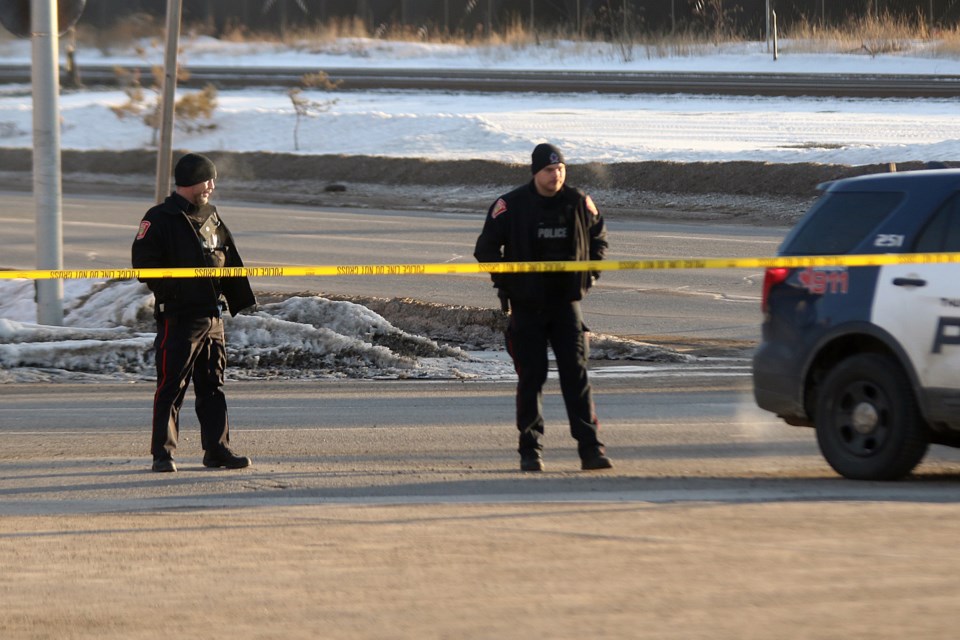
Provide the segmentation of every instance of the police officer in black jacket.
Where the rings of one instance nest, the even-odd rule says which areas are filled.
[[[225,278],[156,278],[142,279],[154,294],[157,329],[155,344],[157,384],[153,407],[151,452],[153,457],[153,472],[176,472],[173,456],[178,441],[179,413],[189,384],[192,378],[204,452],[203,465],[209,467],[243,468],[252,464],[248,457],[235,455],[230,449],[227,409],[223,388],[226,359],[223,314],[227,310],[233,315],[257,303],[247,277]],[[243,267],[232,236],[209,199],[215,187],[216,168],[210,158],[190,152],[179,159],[175,168],[176,191],[144,215],[132,247],[133,268]]]
[[[579,302],[600,272],[543,273],[493,274],[493,281],[505,308],[510,310],[510,321],[506,332],[507,346],[518,375],[516,399],[519,440],[520,468],[524,471],[543,471],[542,442],[544,431],[542,411],[542,388],[548,373],[547,345],[553,348],[572,436],[577,440],[582,470],[610,469],[612,465],[598,437],[598,425],[587,374],[588,344]],[[604,222],[591,198],[579,190],[565,185],[565,163],[561,151],[551,144],[539,144],[532,152],[532,181],[500,197],[490,208],[473,254],[479,262],[522,261],[575,261],[603,259],[607,246]]]

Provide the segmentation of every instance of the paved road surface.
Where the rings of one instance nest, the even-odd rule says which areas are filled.
[[[232,638],[657,638],[946,638],[954,635],[960,554],[956,553],[958,458],[950,451],[935,451],[913,480],[899,483],[860,483],[840,480],[819,460],[811,432],[781,426],[752,406],[746,377],[664,375],[599,381],[597,403],[616,468],[610,472],[580,473],[562,421],[554,382],[548,398],[548,472],[530,476],[516,472],[509,384],[381,382],[230,383],[236,447],[256,459],[253,468],[236,472],[202,468],[196,426],[185,410],[180,473],[155,475],[147,470],[145,418],[151,385],[0,385],[0,637],[130,639],[227,634]]]
[[[875,74],[652,72],[495,70],[491,69],[418,69],[326,68],[330,80],[341,83],[340,90],[361,91],[391,89],[429,91],[467,91],[489,93],[507,92],[639,94],[644,93],[675,94],[770,96],[826,96],[868,98],[944,98],[960,96],[960,77],[946,74],[925,76]],[[181,84],[196,87],[212,84],[222,88],[238,88],[258,86],[301,86],[304,73],[316,70],[302,67],[219,67],[190,64],[190,79]],[[113,86],[119,83],[114,64],[87,63],[81,60],[79,64],[83,82],[88,86]],[[26,84],[31,80],[29,65],[0,63],[0,84]],[[138,70],[143,77],[150,77],[150,65],[123,65],[128,70]]]
[[[228,386],[235,447],[258,461],[251,471],[233,474],[206,471],[200,464],[197,423],[187,402],[182,417],[181,474],[164,478],[148,472],[148,417],[153,384],[24,384],[0,386],[0,458],[10,471],[0,482],[0,514],[72,513],[167,507],[342,502],[465,501],[538,498],[566,500],[601,491],[604,500],[674,501],[708,499],[761,501],[783,498],[863,498],[923,495],[937,501],[954,498],[925,483],[873,484],[838,480],[819,456],[812,430],[788,427],[754,406],[747,371],[718,366],[685,369],[658,364],[639,374],[629,365],[620,377],[595,376],[596,402],[605,440],[618,466],[611,474],[580,474],[573,441],[569,438],[555,378],[548,383],[545,401],[547,478],[532,492],[518,478],[511,382],[344,381],[230,382]],[[939,447],[932,450],[923,473],[929,479],[960,471],[960,451]],[[50,463],[46,476],[18,472]]]

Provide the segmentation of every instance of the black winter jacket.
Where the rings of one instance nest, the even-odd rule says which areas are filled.
[[[565,185],[555,197],[548,199],[538,194],[532,181],[500,197],[488,210],[483,229],[476,243],[474,255],[479,262],[524,262],[542,260],[537,254],[537,233],[539,217],[546,207],[562,206],[573,219],[573,242],[574,260],[603,260],[608,246],[604,221],[591,199],[578,189]],[[557,299],[547,299],[546,277],[556,278],[557,274],[528,273],[510,274],[492,274],[494,285],[516,305],[539,306],[552,302],[568,302],[582,299],[594,280],[600,276],[599,272],[568,272],[562,276],[561,286],[550,287]]]
[[[196,268],[208,266],[201,237],[186,214],[195,208],[180,195],[173,193],[161,203],[153,207],[144,215],[132,247],[132,267],[137,268]],[[234,316],[242,310],[257,303],[247,277],[219,278],[141,278],[155,295],[155,315],[178,315],[194,317],[215,316],[220,314],[221,292],[230,312]],[[211,218],[219,223],[217,234],[224,251],[225,267],[242,267],[243,263],[236,249],[232,235],[219,217],[213,205],[205,205],[213,209]]]

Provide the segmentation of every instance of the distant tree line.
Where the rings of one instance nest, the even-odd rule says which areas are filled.
[[[398,29],[430,37],[453,35],[472,37],[501,32],[518,25],[532,31],[574,36],[597,37],[624,33],[668,33],[674,31],[714,31],[720,26],[732,33],[747,37],[764,37],[768,4],[777,12],[779,24],[788,27],[792,20],[838,27],[854,19],[882,17],[935,27],[954,27],[960,19],[960,0],[585,0],[583,0],[185,0],[182,8],[185,25],[204,26],[215,37],[237,28],[253,32],[283,32],[317,27],[334,21],[353,22],[372,35]],[[137,13],[163,19],[168,0],[98,0],[88,3],[81,23],[94,28],[107,28]]]

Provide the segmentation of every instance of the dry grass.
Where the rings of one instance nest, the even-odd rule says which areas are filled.
[[[930,53],[942,57],[951,57],[953,58],[960,57],[960,27],[955,27],[948,30],[938,30],[933,33],[936,40],[931,49]]]
[[[806,53],[863,53],[922,52],[925,56],[960,57],[960,27],[932,28],[921,13],[912,19],[895,18],[888,14],[852,19],[841,25],[822,25],[818,19],[804,19],[780,25],[781,51]],[[580,41],[587,47],[591,43],[564,29],[530,31],[529,23],[517,17],[493,33],[485,33],[482,22],[454,33],[431,31],[424,27],[382,24],[369,31],[363,21],[355,18],[333,20],[308,28],[291,29],[281,35],[274,32],[255,31],[246,26],[236,26],[227,30],[220,38],[225,41],[286,44],[293,48],[315,48],[347,38],[366,38],[390,41],[425,42],[483,46],[491,48],[508,47],[515,50],[537,45],[549,46],[557,40]],[[651,58],[703,55],[705,49],[723,44],[745,42],[745,38],[731,34],[718,39],[715,34],[688,28],[674,33],[651,33],[638,30],[631,33],[614,32],[611,39],[614,44],[624,47],[631,57],[641,56]],[[162,38],[163,22],[145,14],[137,14],[108,29],[99,31],[80,25],[76,34],[80,46],[94,46],[107,54],[112,49],[127,49],[146,40]],[[209,29],[205,24],[184,26],[184,35],[209,35]]]
[[[867,52],[874,55],[882,53],[910,52],[922,49],[926,55],[955,56],[960,54],[960,31],[955,27],[947,29],[930,27],[924,15],[920,14],[909,20],[895,17],[886,14],[879,17],[870,16],[851,20],[840,26],[825,26],[816,21],[801,21],[795,24],[783,25],[780,30],[781,36],[789,40],[788,49],[795,52],[822,53]]]
[[[162,38],[164,27],[163,21],[144,13],[136,13],[106,29],[93,29],[81,23],[77,24],[76,35],[78,45],[93,46],[106,55],[110,54],[113,49],[129,49],[133,44],[146,40]]]

